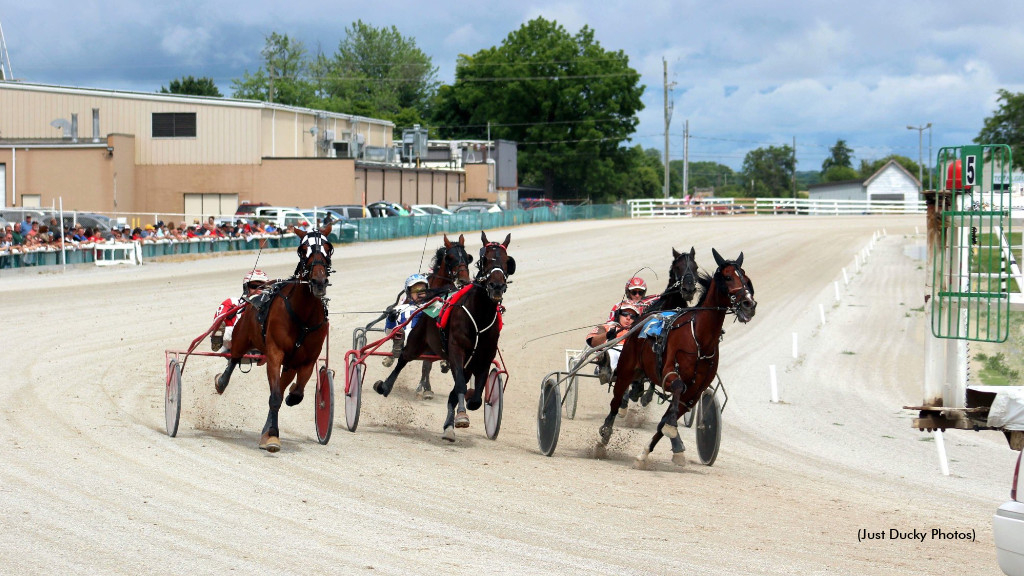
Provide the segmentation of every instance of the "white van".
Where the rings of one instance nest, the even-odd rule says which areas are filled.
[[[284,229],[292,226],[307,229],[313,224],[307,216],[294,207],[266,206],[257,207],[252,218],[270,222],[279,228]]]

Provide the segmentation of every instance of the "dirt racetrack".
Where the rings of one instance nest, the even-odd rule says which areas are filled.
[[[240,278],[255,262],[252,254],[179,262],[152,262],[137,268],[28,272],[0,275],[3,339],[0,351],[0,574],[870,574],[998,574],[990,518],[1008,495],[1015,456],[998,432],[947,432],[951,477],[941,476],[933,436],[909,428],[914,414],[901,408],[921,401],[926,280],[922,256],[924,217],[857,217],[754,217],[550,224],[488,232],[498,241],[510,231],[518,270],[509,289],[501,347],[509,374],[500,437],[486,440],[481,411],[453,445],[440,439],[450,377],[434,370],[435,400],[422,402],[413,395],[419,365],[407,368],[389,399],[376,395],[369,385],[386,374],[378,359],[369,361],[360,426],[355,435],[346,430],[339,391],[333,436],[326,447],[314,439],[311,384],[304,403],[281,411],[282,451],[273,456],[255,447],[268,409],[265,371],[236,375],[223,397],[215,394],[212,380],[223,364],[219,359],[193,358],[185,369],[180,432],[170,439],[164,430],[164,349],[183,348],[208,326],[218,302],[239,292]],[[601,321],[637,268],[655,292],[666,284],[672,249],[694,245],[701,268],[713,272],[712,246],[729,259],[743,252],[758,304],[757,315],[747,326],[726,319],[720,374],[728,390],[721,450],[714,467],[700,465],[691,430],[682,429],[690,464],[676,468],[664,440],[646,470],[633,467],[664,406],[620,420],[604,460],[595,458],[594,444],[611,395],[593,379],[583,382],[576,420],[563,420],[558,448],[551,459],[538,454],[535,429],[540,380],[564,363],[564,348],[579,348],[587,330],[539,338],[551,333]],[[342,360],[354,328],[372,317],[349,312],[384,309],[406,276],[419,268],[423,238],[338,247],[331,296],[331,360],[344,387]],[[294,269],[295,255],[290,251],[261,256],[260,266],[273,277],[285,277]],[[776,365],[782,403],[769,403],[769,365]],[[862,267],[854,258],[883,230]],[[472,255],[481,244],[477,233],[465,235]],[[792,358],[793,332],[799,337],[799,359]],[[884,538],[860,541],[862,530]],[[440,244],[439,237],[426,240],[428,252]],[[918,532],[922,539],[892,538]]]

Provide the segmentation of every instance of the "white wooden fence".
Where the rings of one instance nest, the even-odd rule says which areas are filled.
[[[781,198],[757,198],[753,199],[711,198],[703,199],[697,203],[688,203],[680,199],[670,198],[666,199],[636,199],[628,201],[631,218],[719,216],[745,214],[762,215],[782,215],[787,214],[810,215],[901,214],[925,213],[926,209],[925,202],[834,200],[820,200]]]

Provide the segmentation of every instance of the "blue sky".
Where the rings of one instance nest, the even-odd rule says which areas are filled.
[[[557,22],[573,34],[586,24],[606,50],[623,50],[647,87],[634,143],[660,150],[664,147],[663,58],[668,64],[673,112],[670,128],[670,159],[682,158],[683,120],[690,120],[690,161],[716,161],[739,170],[746,152],[757,147],[797,143],[798,170],[818,170],[836,139],[843,138],[854,151],[854,163],[895,153],[918,158],[918,132],[906,128],[931,123],[933,156],[939,147],[969,144],[996,107],[996,89],[1024,92],[1024,1],[998,0],[969,3],[938,0],[835,2],[700,1],[504,2],[388,2],[224,0],[153,2],[39,0],[7,3],[0,16],[14,77],[28,82],[152,92],[184,75],[213,77],[223,93],[230,94],[231,80],[258,69],[265,36],[275,31],[303,41],[308,50],[333,54],[347,27],[358,19],[374,27],[394,26],[433,59],[443,83],[453,82],[456,57],[496,45],[524,23],[538,16]],[[926,156],[929,133],[923,132]]]

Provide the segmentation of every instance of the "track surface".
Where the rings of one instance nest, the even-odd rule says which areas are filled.
[[[510,232],[518,270],[509,289],[501,346],[510,376],[498,441],[485,439],[482,412],[471,413],[472,425],[453,445],[440,440],[450,376],[434,370],[435,400],[420,402],[413,396],[419,366],[409,367],[387,400],[372,392],[371,383],[387,374],[377,360],[369,362],[359,432],[345,431],[340,389],[352,330],[372,317],[350,311],[380,310],[419,265],[424,239],[338,247],[331,289],[331,358],[337,374],[335,429],[329,446],[315,443],[311,383],[304,404],[281,410],[283,451],[272,456],[255,448],[268,409],[264,371],[235,376],[223,397],[212,386],[222,361],[195,357],[186,366],[179,437],[164,435],[163,350],[183,348],[208,325],[220,300],[239,291],[240,278],[254,263],[251,255],[182,262],[155,262],[136,269],[76,269],[63,273],[9,273],[0,279],[4,341],[0,349],[0,443],[6,448],[0,471],[0,571],[12,574],[98,573],[423,574],[998,574],[991,531],[992,512],[1007,498],[1015,455],[996,432],[948,432],[951,477],[941,476],[932,437],[909,428],[914,414],[900,408],[920,401],[923,369],[925,262],[915,257],[923,244],[924,217],[774,218],[740,217],[727,219],[596,222],[541,225],[491,232],[492,241]],[[743,252],[759,305],[757,315],[747,326],[727,320],[720,373],[729,393],[720,454],[713,468],[698,464],[692,430],[682,430],[691,463],[674,467],[665,441],[644,470],[633,461],[649,438],[663,405],[620,421],[604,459],[595,458],[594,444],[611,396],[594,380],[584,381],[576,420],[564,420],[557,452],[549,459],[538,454],[535,431],[541,376],[564,365],[564,348],[579,348],[587,330],[536,339],[547,334],[600,321],[638,267],[654,291],[666,285],[672,247],[686,251],[693,245],[703,269],[713,271],[712,246],[729,259]],[[291,251],[261,256],[260,264],[273,278],[290,274],[296,258]],[[769,365],[776,365],[783,404],[769,403]],[[932,539],[934,529],[974,533],[975,541]],[[890,531],[927,533],[923,541],[890,539]],[[862,267],[854,259],[884,229]],[[885,533],[883,540],[857,541],[860,530]],[[467,244],[475,255],[480,234],[467,234]],[[799,359],[792,359],[792,333],[798,334]],[[428,253],[440,244],[440,237],[425,242]]]

